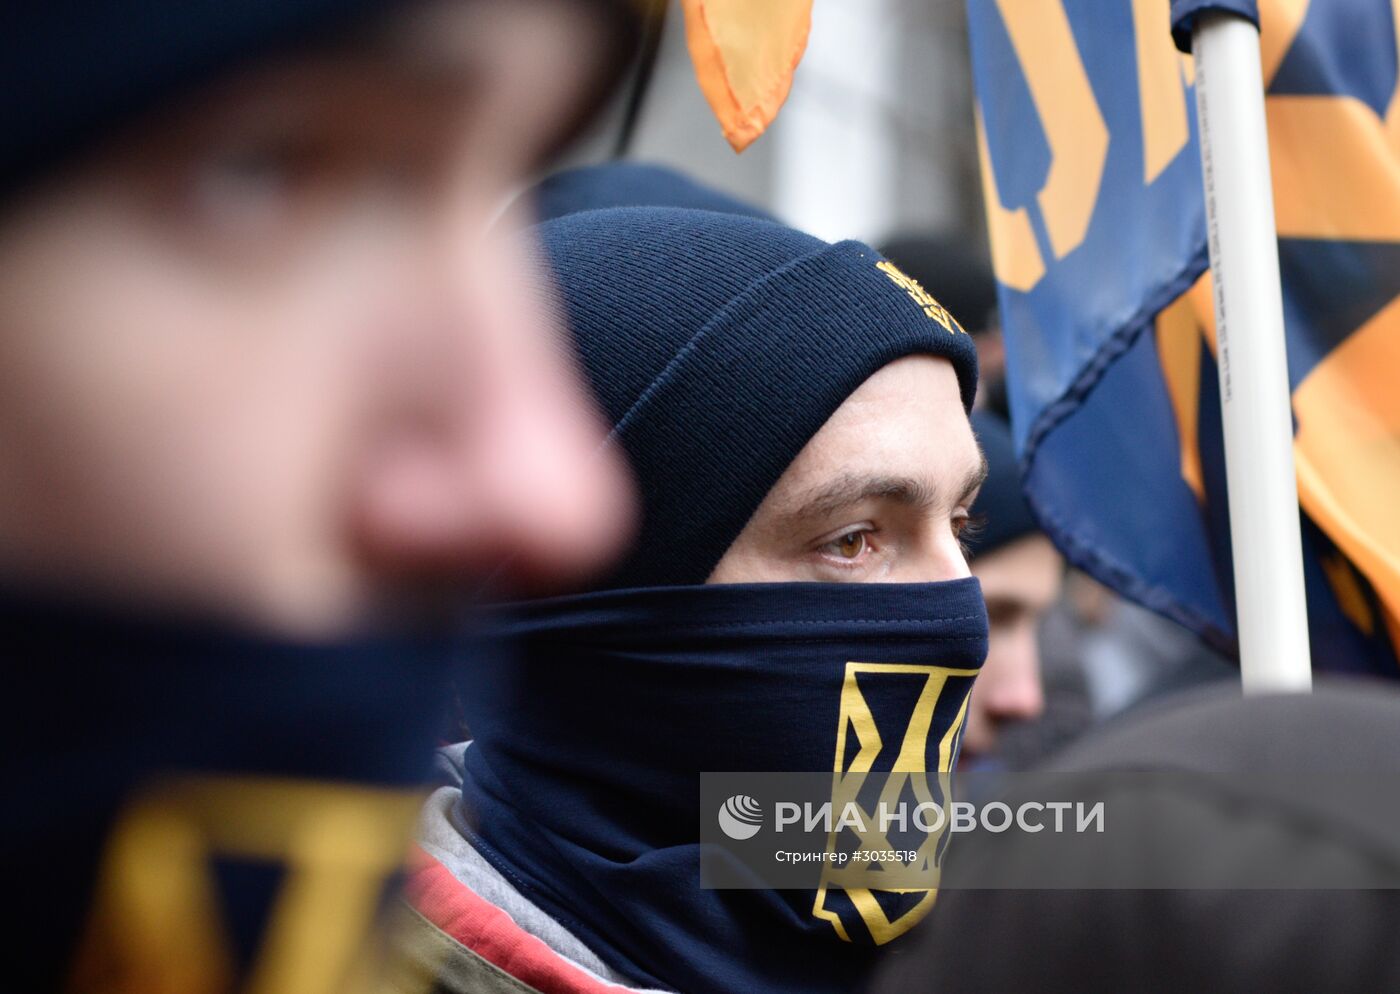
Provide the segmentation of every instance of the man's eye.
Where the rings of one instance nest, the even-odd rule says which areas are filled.
[[[867,532],[863,530],[858,530],[846,533],[823,546],[822,551],[841,559],[853,560],[859,558],[869,547]]]
[[[290,142],[267,141],[222,149],[209,155],[200,165],[199,178],[204,183],[255,193],[282,192],[294,179],[299,172],[305,170],[312,162],[314,157],[310,148]]]
[[[954,535],[966,555],[970,544],[985,529],[986,517],[982,514],[969,514],[965,513],[953,517],[951,522]]]
[[[188,184],[188,203],[199,220],[235,233],[268,225],[278,219],[287,209],[293,194],[307,167],[307,160],[283,147],[252,147],[213,154],[192,168]]]

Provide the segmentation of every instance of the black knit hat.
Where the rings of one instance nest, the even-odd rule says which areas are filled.
[[[968,558],[973,559],[985,555],[1028,535],[1040,533],[1023,495],[1019,470],[1009,425],[996,412],[980,409],[971,416],[972,425],[987,462],[988,473],[972,509],[973,513],[981,519],[979,527],[965,538]]]
[[[606,585],[615,587],[703,583],[786,467],[849,394],[873,373],[898,358],[919,353],[949,358],[956,370],[964,406],[970,409],[976,386],[976,354],[971,338],[921,288],[866,245],[850,241],[832,245],[773,222],[710,210],[633,207],[583,211],[542,224],[536,229],[555,273],[583,366],[637,477],[644,517],[636,550]]]
[[[1400,960],[1394,941],[1400,922],[1400,837],[1396,831],[1393,784],[1400,775],[1400,693],[1391,681],[1320,680],[1313,693],[1241,696],[1237,687],[1205,689],[1170,699],[1088,737],[1052,762],[1053,770],[1074,773],[1079,796],[1099,796],[1111,784],[1110,821],[1136,829],[1105,834],[1100,845],[1079,848],[1053,872],[1085,889],[1002,889],[992,877],[1018,860],[1035,838],[1025,833],[963,837],[953,844],[937,906],[910,947],[892,959],[871,994],[921,994],[925,992],[1096,991],[1198,992],[1281,991],[1375,992],[1400,990]],[[1320,889],[1090,889],[1136,866],[1151,867],[1160,879],[1199,880],[1206,874],[1230,874],[1229,879],[1316,881]],[[1067,782],[1048,773],[1047,782],[1021,781],[1025,796],[1064,796]],[[1171,773],[1131,780],[1123,771]],[[1358,794],[1354,787],[1368,785],[1375,796]]]
[[[527,194],[536,218],[545,221],[582,211],[616,207],[661,206],[707,210],[777,221],[771,214],[743,201],[697,182],[671,168],[657,164],[621,161],[571,168],[554,174],[543,180]]]
[[[318,41],[375,14],[405,4],[404,0],[178,0],[20,0],[6,15],[0,33],[0,196],[6,195],[62,157],[76,153],[123,122],[248,61],[293,46]],[[643,6],[635,0],[578,0],[603,8],[613,17],[616,47],[599,82],[599,98],[627,66]]]

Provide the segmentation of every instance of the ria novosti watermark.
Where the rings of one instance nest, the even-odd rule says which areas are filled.
[[[1014,808],[1002,801],[988,801],[980,806],[968,801],[955,801],[945,804],[925,800],[911,805],[878,803],[874,812],[868,812],[853,800],[846,803],[838,811],[831,800],[814,806],[809,802],[778,801],[774,807],[774,832],[779,833],[798,826],[806,833],[819,830],[829,833],[851,830],[863,834],[875,831],[884,836],[893,830],[906,832],[910,829],[929,834],[948,830],[957,834],[982,829],[997,834],[1015,828],[1025,832],[1104,831],[1105,806],[1103,800],[1090,805],[1080,801],[1052,801],[1023,801]],[[733,839],[751,838],[762,824],[750,822],[744,826],[747,834],[735,835],[727,823],[726,808],[722,806],[719,818],[720,827]],[[739,794],[753,807],[760,807],[755,800]]]
[[[944,859],[953,836],[975,833],[1103,833],[1107,822],[1106,804],[1073,799],[972,800],[955,798],[950,774],[886,773],[843,774],[705,774],[702,810],[709,809],[708,824],[702,824],[702,841],[716,845],[702,861],[702,883],[717,887],[774,886],[835,886],[877,889],[929,889],[939,887]],[[744,788],[723,794],[725,784],[739,784]]]
[[[1400,888],[1400,846],[1393,833],[1400,820],[1400,776],[1327,774],[1206,774],[1175,771],[1092,771],[1026,774],[884,772],[845,773],[702,773],[699,818],[701,884],[706,887],[838,890],[894,893],[956,888],[1227,889]],[[1357,849],[1397,854],[1379,862],[1345,855]],[[1253,842],[1240,851],[1241,832]],[[1283,844],[1299,832],[1297,846]],[[1394,864],[1392,874],[1375,869]]]

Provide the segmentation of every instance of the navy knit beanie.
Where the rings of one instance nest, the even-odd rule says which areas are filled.
[[[543,222],[581,211],[613,207],[662,206],[702,209],[771,220],[776,218],[754,206],[703,185],[668,167],[651,164],[627,162],[611,162],[561,171],[540,182],[529,194],[536,217]]]
[[[976,386],[976,354],[971,338],[916,284],[865,244],[849,241],[832,245],[774,222],[709,210],[626,206],[571,214],[537,226],[585,371],[637,479],[642,499],[642,524],[634,552],[603,586],[622,587],[703,583],[786,467],[843,401],[873,373],[896,359],[916,353],[945,357],[954,365],[965,407],[970,409]]]
[[[408,5],[400,0],[83,0],[20,0],[6,11],[0,35],[0,196],[9,194],[63,157],[77,153],[121,123],[246,62],[290,47],[320,40],[384,10]],[[605,10],[615,23],[614,50],[598,83],[600,95],[627,66],[643,5],[632,0],[585,0]]]
[[[973,514],[982,519],[980,526],[965,541],[969,559],[975,559],[1028,535],[1039,533],[1039,529],[1024,498],[1019,469],[1009,425],[997,413],[980,409],[971,416],[972,425],[987,462],[988,474],[972,509]]]

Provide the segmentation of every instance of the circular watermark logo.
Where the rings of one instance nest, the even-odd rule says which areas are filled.
[[[752,837],[762,828],[763,818],[763,809],[759,802],[751,796],[740,794],[729,797],[721,806],[718,815],[719,824],[723,832],[732,839],[742,841]]]

